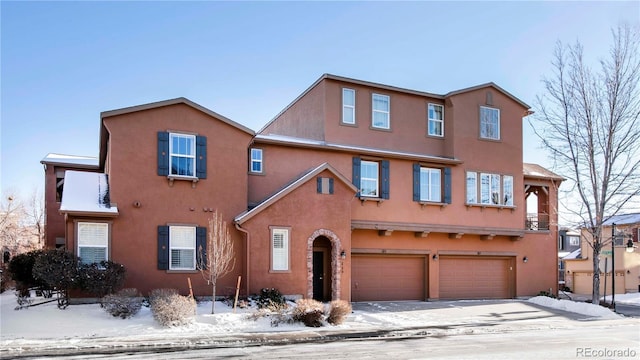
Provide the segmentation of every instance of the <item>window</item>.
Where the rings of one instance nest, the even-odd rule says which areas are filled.
[[[318,177],[317,180],[317,193],[322,194],[333,194],[334,192],[334,179],[332,178]]]
[[[108,260],[108,233],[109,223],[101,223],[79,222],[77,225],[77,246],[78,248],[77,253],[80,258],[82,263],[86,264],[97,263]]]
[[[572,246],[579,246],[580,244],[580,237],[576,236],[568,236],[569,240],[569,245]]]
[[[196,228],[189,226],[170,226],[169,231],[169,258],[170,270],[196,270]]]
[[[443,135],[444,108],[442,105],[432,104],[428,104],[428,135],[433,136],[437,136],[442,137]]]
[[[420,201],[441,202],[441,170],[439,169],[420,167]]]
[[[492,108],[486,107],[480,107],[480,137],[485,139],[500,140],[500,114],[499,109]]]
[[[513,197],[513,176],[487,173],[479,173],[479,185],[478,182],[478,173],[474,172],[467,172],[466,178],[467,194],[467,204],[482,204],[495,205],[514,206]]]
[[[388,95],[372,94],[372,127],[375,128],[386,129],[390,129],[390,99]]]
[[[251,156],[250,171],[254,173],[262,173],[263,171],[263,153],[262,149],[252,148],[251,151]]]
[[[363,160],[358,157],[353,157],[353,163],[352,182],[359,190],[357,196],[361,198],[372,198],[389,199],[389,194],[390,180],[389,182],[390,166],[388,160],[375,161],[369,160]]]
[[[273,228],[271,236],[272,260],[272,267],[271,265],[273,271],[289,271],[289,229]]]
[[[157,167],[158,175],[178,178],[182,177],[202,179],[206,178],[207,159],[206,156],[206,137],[193,135],[164,132],[158,132]]]
[[[355,124],[355,90],[346,88],[343,88],[342,95],[342,122],[345,124],[351,124],[351,125]]]

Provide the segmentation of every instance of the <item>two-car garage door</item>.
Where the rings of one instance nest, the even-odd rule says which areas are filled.
[[[426,255],[354,254],[352,261],[352,301],[425,300],[429,297],[427,279],[430,256]],[[459,256],[443,255],[431,266],[438,266],[439,299],[489,299],[510,298],[514,296],[514,292],[513,257]]]

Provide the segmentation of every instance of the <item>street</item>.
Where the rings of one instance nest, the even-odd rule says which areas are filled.
[[[436,336],[420,335],[357,339],[344,339],[339,341],[303,343],[275,346],[230,347],[186,350],[171,352],[129,352],[117,354],[83,355],[65,357],[65,359],[203,359],[219,358],[284,359],[304,358],[309,359],[485,359],[516,359],[520,360],[533,359],[630,359],[637,358],[640,353],[640,326],[636,323],[615,324],[609,323],[585,322],[584,327],[515,330],[506,332],[471,334],[463,332],[457,335]]]

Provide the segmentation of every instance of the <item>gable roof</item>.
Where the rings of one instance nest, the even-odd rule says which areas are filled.
[[[485,88],[490,87],[502,93],[511,99],[527,109],[530,109],[530,106],[521,100],[505,90],[496,84],[492,82],[488,82],[483,84],[458,90],[453,91],[448,93],[443,96],[448,97]],[[528,113],[529,116],[532,112]]]
[[[542,179],[547,180],[558,180],[562,181],[566,180],[566,179],[541,166],[537,164],[527,163],[523,163],[523,175],[528,178]]]
[[[601,224],[605,226],[609,226],[614,223],[617,225],[640,224],[640,213],[632,213],[628,214],[623,214],[615,215],[610,217]]]
[[[311,170],[280,190],[252,209],[244,212],[234,218],[234,222],[240,225],[250,219],[298,188],[325,170],[329,171],[346,185],[353,190],[354,194],[359,190],[343,175],[328,163],[324,163]]]
[[[105,118],[142,111],[180,104],[184,104],[215,118],[231,126],[252,136],[254,136],[255,132],[249,128],[198,104],[184,97],[180,97],[178,98],[170,99],[151,103],[133,106],[124,108],[101,112],[100,117],[101,119],[99,144],[100,148],[99,166],[102,167],[106,159],[106,147],[108,135],[104,126],[103,122]]]

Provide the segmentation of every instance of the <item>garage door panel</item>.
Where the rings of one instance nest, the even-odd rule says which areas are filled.
[[[439,264],[439,271],[440,299],[475,299],[510,298],[510,258],[497,258],[441,256]]]
[[[425,300],[425,257],[407,256],[373,255],[355,255],[352,259],[352,301],[378,301],[401,300]]]

